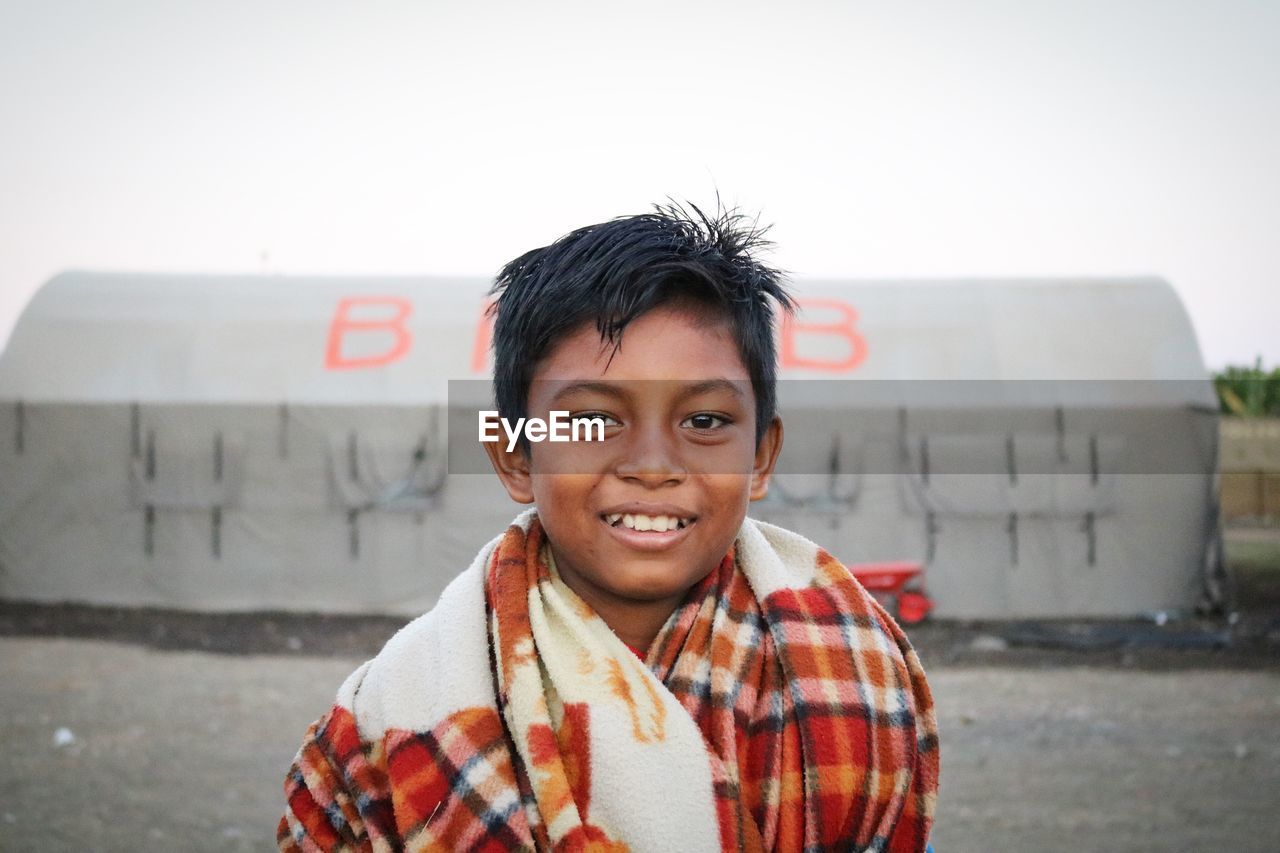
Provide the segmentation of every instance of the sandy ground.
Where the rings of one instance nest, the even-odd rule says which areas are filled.
[[[1280,668],[1154,671],[1106,667],[929,665],[940,714],[943,778],[934,842],[939,851],[1275,851],[1280,838]],[[338,684],[360,658],[168,651],[100,640],[0,636],[0,755],[0,849],[18,851],[269,850],[282,805],[281,780],[306,726],[327,707]]]

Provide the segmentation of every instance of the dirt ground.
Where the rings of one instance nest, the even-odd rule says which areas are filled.
[[[941,731],[942,783],[933,841],[938,851],[1274,851],[1280,845],[1280,530],[1233,538],[1242,613],[1239,619],[1044,625],[934,623],[910,629],[935,689]],[[271,850],[285,773],[306,726],[326,709],[345,674],[379,647],[403,620],[263,614],[240,616],[2,604],[0,613],[0,851]]]
[[[942,666],[929,668],[939,710],[943,769],[935,845],[939,851],[1072,851],[1275,850],[1280,837],[1280,669],[1152,671],[1078,667]],[[269,850],[282,805],[282,778],[306,726],[327,707],[338,684],[359,659],[167,651],[105,641],[0,637],[0,739],[4,743],[0,791],[0,849],[18,851]]]

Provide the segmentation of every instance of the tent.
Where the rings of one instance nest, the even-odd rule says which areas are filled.
[[[487,282],[482,279],[152,275],[75,272],[57,276],[34,295],[0,357],[0,598],[216,610],[283,610],[415,614],[429,607],[447,582],[518,510],[475,456],[473,418],[487,393],[489,325],[484,315]],[[796,528],[847,562],[920,559],[940,617],[1119,616],[1191,607],[1203,596],[1216,528],[1216,405],[1191,326],[1174,290],[1160,279],[1104,280],[799,281],[802,312],[780,328],[781,405],[788,436],[773,491],[752,515]]]

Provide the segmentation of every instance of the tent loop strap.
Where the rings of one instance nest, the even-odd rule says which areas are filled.
[[[146,451],[145,476],[148,481],[154,481],[156,477],[157,462],[156,458],[155,435],[155,430],[147,430],[147,436]]]
[[[1015,511],[1008,516],[1007,530],[1010,542],[1010,550],[1011,564],[1016,567],[1019,563],[1019,543],[1018,520],[1018,513]]]
[[[222,551],[222,534],[223,512],[223,507],[219,505],[212,508],[211,529],[211,550],[212,556],[216,559],[220,559]]]
[[[827,493],[828,503],[834,506],[842,506],[851,507],[855,504],[859,494],[860,484],[846,490],[840,490],[839,485],[839,478],[843,474],[841,460],[841,433],[835,432],[832,438],[832,444],[828,460],[828,474]],[[855,469],[852,473],[856,476],[859,472],[860,465],[855,465]]]
[[[154,532],[156,517],[155,507],[151,504],[146,504],[144,514],[144,555],[151,558],[154,554]]]
[[[1057,451],[1058,459],[1059,463],[1065,464],[1068,460],[1066,445],[1065,409],[1060,405],[1055,408],[1055,424]]]
[[[360,477],[358,443],[358,436],[356,431],[352,430],[348,435],[348,442],[347,446],[348,456],[348,471],[349,479],[353,482],[360,482]]]
[[[937,551],[937,536],[940,530],[935,511],[931,510],[925,514],[926,551],[926,563],[930,564],[934,561]]]
[[[142,454],[141,429],[141,417],[140,406],[136,401],[130,405],[130,449],[131,457],[135,459],[141,458]]]
[[[349,553],[352,560],[358,559],[360,546],[358,521],[359,515],[359,510],[353,508],[348,511],[347,516],[349,539]]]

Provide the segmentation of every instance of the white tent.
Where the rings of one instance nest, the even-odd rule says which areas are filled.
[[[43,286],[21,317],[0,360],[0,596],[12,599],[231,610],[267,609],[415,613],[428,608],[447,581],[518,509],[475,459],[471,442],[449,441],[449,409],[488,380],[485,281],[478,279],[233,277],[68,273]],[[1188,319],[1171,287],[1158,280],[1061,281],[797,282],[804,312],[781,330],[781,402],[788,438],[773,495],[752,513],[801,530],[848,562],[913,558],[928,562],[927,581],[942,617],[1121,615],[1191,606],[1202,592],[1205,557],[1216,525],[1214,397]]]

